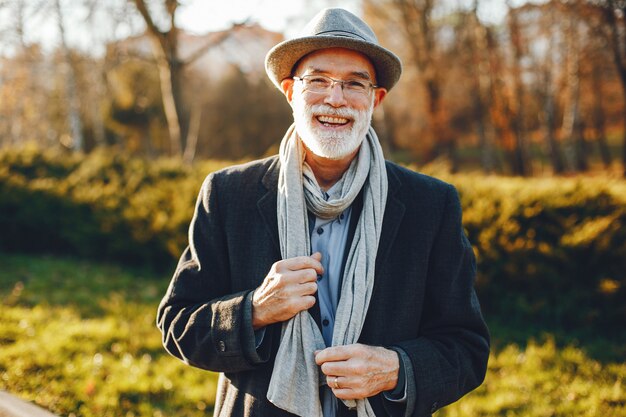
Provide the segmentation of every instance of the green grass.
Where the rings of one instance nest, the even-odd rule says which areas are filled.
[[[0,388],[38,404],[62,416],[89,417],[207,416],[214,403],[216,378],[214,374],[192,368],[169,356],[161,347],[160,334],[154,326],[156,306],[169,280],[169,276],[155,276],[145,271],[68,259],[0,254]],[[626,416],[626,365],[623,357],[612,355],[601,362],[588,353],[588,347],[604,348],[623,353],[623,346],[608,346],[589,341],[583,344],[563,344],[550,335],[535,340],[529,335],[524,343],[519,342],[520,329],[516,331],[515,342],[510,342],[510,331],[499,325],[492,327],[495,348],[490,360],[486,381],[478,390],[436,413],[439,417],[484,416],[522,417],[575,416]]]
[[[0,254],[0,388],[33,402],[63,416],[103,417],[138,416],[205,416],[215,401],[216,375],[187,366],[167,354],[161,346],[160,335],[154,324],[156,307],[170,277],[155,277],[140,271],[65,259]]]

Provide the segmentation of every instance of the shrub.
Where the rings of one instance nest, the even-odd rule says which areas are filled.
[[[444,178],[456,185],[460,192],[464,209],[464,226],[477,254],[478,266],[477,286],[483,308],[487,314],[497,316],[509,325],[539,323],[538,327],[571,330],[597,329],[607,334],[618,333],[615,323],[626,323],[626,181],[606,178],[574,178],[528,179],[457,175]],[[97,151],[83,157],[31,150],[0,151],[0,251],[50,252],[153,266],[158,270],[171,269],[186,243],[188,226],[199,187],[206,174],[229,164],[225,161],[209,161],[190,168],[171,160],[146,161],[104,151]]]
[[[205,163],[190,169],[170,160],[150,161],[130,158],[124,155],[97,151],[81,158],[47,151],[40,152],[29,149],[18,151],[0,151],[0,231],[0,251],[47,252],[136,264],[148,264],[157,269],[171,268],[186,241],[187,230],[197,192],[206,173],[223,166],[225,162]]]
[[[570,330],[599,325],[609,332],[615,331],[615,325],[626,321],[626,183],[622,180],[613,180],[606,178],[577,178],[525,179],[486,177],[458,176],[451,179],[460,189],[464,211],[464,224],[479,260],[477,285],[481,295],[481,303],[487,312],[496,312],[511,323],[520,323],[531,318],[542,326]]]

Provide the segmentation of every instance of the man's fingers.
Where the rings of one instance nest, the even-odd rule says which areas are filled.
[[[301,284],[315,282],[317,281],[318,274],[314,269],[308,268],[309,269],[304,269],[296,271],[291,271],[291,275],[292,273],[296,281]]]
[[[355,345],[345,345],[341,346],[335,346],[324,349],[319,352],[315,357],[316,362],[319,366],[327,362],[344,361],[349,359],[354,356],[355,352]]]
[[[326,362],[322,364],[320,368],[322,372],[326,375],[330,377],[335,376],[339,376],[343,377],[354,374],[351,364],[350,366],[347,361],[332,361],[330,362]]]
[[[303,311],[304,310],[306,310],[310,308],[315,304],[316,300],[316,299],[314,296],[310,295],[308,296],[303,297],[304,307]]]
[[[340,389],[334,389],[332,390],[334,395],[339,399],[344,400],[357,400],[366,398],[368,397],[361,397],[357,395],[353,389],[349,388],[342,388]]]
[[[322,275],[324,271],[323,267],[321,263],[321,255],[317,251],[315,255],[309,256],[303,256],[291,258],[282,261],[284,267],[292,271],[297,271],[310,268],[314,270],[317,274]],[[319,256],[314,257],[317,253]]]
[[[363,382],[352,378],[336,375],[332,375],[327,377],[327,385],[331,388],[333,393],[337,398],[342,399],[347,399],[352,400],[361,399],[366,397],[360,388],[354,388]]]
[[[317,283],[313,282],[308,282],[306,283],[300,284],[299,288],[300,292],[300,294],[305,295],[312,295],[316,293],[318,288]]]

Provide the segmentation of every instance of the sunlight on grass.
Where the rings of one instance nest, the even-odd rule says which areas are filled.
[[[450,406],[438,413],[439,417],[486,416],[517,416],[524,417],[575,416],[579,417],[594,416],[626,416],[626,391],[624,385],[626,378],[626,363],[612,363],[604,365],[592,359],[580,349],[570,346],[559,349],[551,338],[541,343],[532,341],[524,348],[514,345],[509,345],[491,356],[486,381],[481,387],[458,403]]]
[[[0,388],[65,416],[82,417],[127,417],[207,416],[215,401],[216,375],[192,368],[169,356],[161,346],[160,335],[154,324],[157,304],[170,277],[155,277],[142,271],[79,261],[0,254]],[[480,388],[460,401],[439,411],[437,417],[515,417],[626,416],[626,364],[617,360],[602,362],[595,360],[583,350],[574,346],[559,347],[550,336],[539,342],[530,340],[526,346],[505,343],[494,334],[498,350],[491,356],[486,381]]]
[[[0,312],[0,388],[62,415],[92,417],[145,416],[204,416],[215,400],[216,375],[189,367],[166,353],[161,346],[160,335],[154,324],[157,303],[167,279],[141,278],[115,267],[97,266],[76,262],[0,255],[3,266],[0,276],[2,288],[15,288],[14,279],[29,277],[17,297],[15,291],[1,296],[5,302]],[[155,290],[140,290],[144,286]],[[80,286],[88,292],[77,291]],[[57,280],[62,274],[64,283]]]

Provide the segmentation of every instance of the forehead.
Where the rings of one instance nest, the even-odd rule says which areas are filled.
[[[367,78],[375,80],[375,70],[373,65],[367,56],[359,52],[343,48],[329,48],[312,52],[301,59],[296,66],[294,73],[300,75],[306,72],[314,71],[326,73],[337,76],[342,76],[367,74]]]

